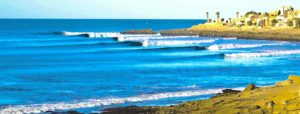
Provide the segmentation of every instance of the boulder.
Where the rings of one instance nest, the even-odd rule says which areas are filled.
[[[248,91],[253,90],[257,87],[253,84],[249,84],[244,90],[244,91]]]
[[[222,90],[223,94],[232,93],[237,93],[242,92],[238,90],[228,89],[224,89],[226,90]]]

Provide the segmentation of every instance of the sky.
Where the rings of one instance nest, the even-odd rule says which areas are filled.
[[[76,19],[206,19],[206,12],[209,12],[211,17],[214,18],[215,11],[220,11],[221,17],[227,18],[234,17],[237,11],[244,13],[251,10],[258,11],[262,12],[271,11],[278,9],[285,5],[292,5],[296,9],[300,9],[300,0],[225,0],[158,0],[0,0],[0,18],[53,18]]]

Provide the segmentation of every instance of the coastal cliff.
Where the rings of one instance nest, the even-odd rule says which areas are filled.
[[[223,94],[219,94],[214,97],[210,99],[184,103],[179,105],[174,106],[156,107],[138,107],[134,106],[104,110],[103,114],[224,114],[225,112],[228,114],[269,114],[276,113],[281,114],[296,113],[300,113],[300,77],[298,76],[291,75],[288,80],[276,83],[274,86],[266,87],[257,87],[251,83],[244,91],[223,90]]]

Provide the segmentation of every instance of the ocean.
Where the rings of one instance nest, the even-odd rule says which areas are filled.
[[[83,35],[64,35],[66,30],[70,33],[81,32],[96,32],[100,34],[108,34],[121,35],[117,32],[135,29],[152,29],[157,31],[161,30],[187,28],[205,22],[205,20],[84,20],[76,19],[72,20],[24,19],[1,19],[0,25],[0,113],[20,112],[25,113],[39,113],[47,111],[63,111],[74,110],[87,113],[94,111],[100,111],[105,108],[121,106],[162,106],[179,104],[183,102],[209,98],[227,88],[241,90],[250,83],[260,86],[269,86],[279,81],[284,80],[291,74],[300,74],[300,42],[255,40],[248,40],[233,38],[187,36],[175,36],[145,35],[129,35],[120,40],[109,36],[96,38],[90,38]]]

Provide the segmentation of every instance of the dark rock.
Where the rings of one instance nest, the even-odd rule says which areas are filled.
[[[127,107],[125,107],[111,108],[103,110],[102,114],[154,114],[157,110],[155,108],[147,107],[130,106],[129,106]]]
[[[224,89],[226,90],[222,90],[223,94],[230,93],[237,93],[242,92],[238,90],[228,89]]]
[[[76,111],[74,111],[60,112],[51,111],[48,111],[44,113],[47,114],[84,114]]]

